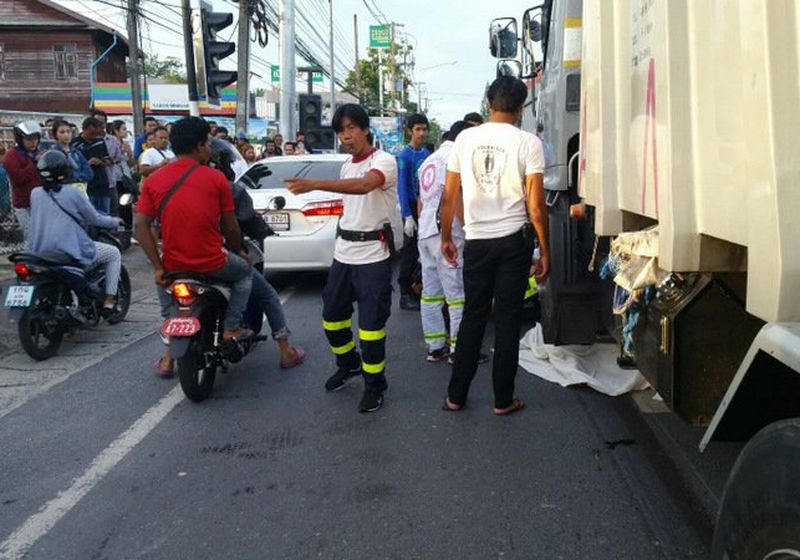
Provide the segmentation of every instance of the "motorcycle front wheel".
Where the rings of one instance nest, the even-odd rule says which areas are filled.
[[[54,316],[54,310],[57,303],[57,290],[42,288],[37,288],[29,308],[25,309],[19,319],[18,326],[18,333],[21,345],[27,354],[32,358],[38,361],[46,360],[57,354],[64,335],[64,328]]]
[[[184,355],[177,360],[177,369],[181,388],[188,399],[194,402],[200,402],[206,399],[211,395],[215,379],[217,366],[213,364],[209,364],[205,354],[205,347],[203,343],[202,331],[193,337]]]

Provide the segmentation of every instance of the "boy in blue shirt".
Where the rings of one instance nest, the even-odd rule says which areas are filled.
[[[413,114],[408,117],[406,125],[410,133],[410,142],[400,153],[397,157],[398,167],[398,194],[404,226],[404,242],[402,252],[398,282],[401,294],[400,307],[407,310],[420,310],[419,298],[412,290],[413,277],[418,264],[419,256],[417,242],[417,201],[419,197],[419,189],[418,170],[422,163],[432,153],[424,146],[428,130],[428,120],[423,114]]]

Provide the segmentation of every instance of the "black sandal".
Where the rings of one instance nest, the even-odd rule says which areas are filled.
[[[445,397],[442,406],[442,410],[449,412],[457,412],[461,411],[465,408],[465,404],[460,405],[456,405],[459,408],[453,408],[449,405],[452,404],[454,405],[456,404],[449,401],[449,397]]]

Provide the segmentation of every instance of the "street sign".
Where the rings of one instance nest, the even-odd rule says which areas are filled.
[[[369,26],[370,48],[390,48],[392,39],[391,27],[388,25]]]
[[[271,82],[276,83],[280,82],[280,69],[279,65],[271,65]],[[315,71],[312,75],[312,82],[317,83],[323,82],[324,77],[322,73]],[[302,68],[297,68],[297,77],[301,79],[307,79],[307,71]]]

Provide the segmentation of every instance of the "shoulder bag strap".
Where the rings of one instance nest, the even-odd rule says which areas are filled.
[[[164,196],[159,205],[157,217],[160,222],[162,214],[167,204],[172,197],[183,184],[190,174],[198,168],[200,165],[195,163],[188,169],[184,173],[175,183]]]
[[[48,193],[51,200],[68,216],[77,224],[78,224],[81,229],[85,231],[86,230],[86,226],[72,214],[63,207],[57,200],[54,195],[52,191],[48,192]]]

